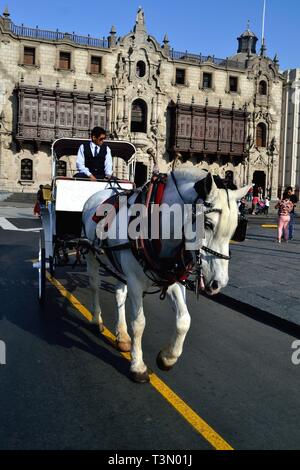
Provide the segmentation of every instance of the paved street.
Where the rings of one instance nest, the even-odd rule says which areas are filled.
[[[0,365],[0,449],[211,449],[212,445],[201,435],[150,385],[140,386],[131,382],[128,377],[129,364],[104,337],[96,337],[78,310],[49,283],[47,289],[47,305],[44,311],[40,310],[37,301],[37,272],[31,268],[38,251],[38,232],[5,230],[0,227],[0,280],[1,296],[0,319],[0,340],[5,341],[7,349],[7,365]],[[300,366],[294,366],[291,361],[291,345],[297,336],[261,322],[205,297],[198,304],[193,295],[188,300],[192,321],[182,357],[174,370],[168,373],[159,372],[155,362],[156,354],[168,340],[175,319],[167,304],[163,304],[157,297],[146,297],[145,304],[147,323],[144,338],[145,360],[150,368],[201,418],[234,449],[298,449],[300,443],[298,386],[300,377]],[[55,277],[86,307],[90,310],[90,299],[85,269],[60,268]],[[253,220],[250,229],[250,241],[243,245],[233,245],[232,274],[231,289],[242,266],[242,249],[249,253],[251,243],[255,243],[253,232],[261,230]],[[107,279],[102,291],[104,320],[107,327],[113,332],[114,308],[111,295],[111,280]],[[17,212],[11,212],[10,222],[20,229],[36,228],[39,222],[30,218],[30,211],[20,218]],[[279,252],[284,248],[271,245]],[[0,217],[5,217],[1,206]]]
[[[300,325],[300,291],[299,286],[300,264],[300,218],[297,219],[294,240],[280,245],[276,242],[277,228],[261,227],[276,224],[278,220],[274,217],[250,217],[249,220],[247,240],[241,244],[231,246],[233,258],[230,264],[230,283],[223,293],[228,296]]]

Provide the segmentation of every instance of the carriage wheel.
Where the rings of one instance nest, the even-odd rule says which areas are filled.
[[[42,230],[40,231],[39,248],[39,266],[38,271],[39,279],[39,283],[38,288],[39,286],[38,296],[40,304],[42,305],[45,303],[46,293],[46,257],[45,246],[44,231]]]

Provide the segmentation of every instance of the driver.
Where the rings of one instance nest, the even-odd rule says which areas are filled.
[[[93,181],[98,179],[111,178],[112,174],[112,157],[110,149],[104,141],[106,137],[106,130],[100,127],[95,127],[91,132],[91,141],[83,144],[79,147],[77,156],[76,165],[78,172],[74,177],[81,178],[88,178]]]

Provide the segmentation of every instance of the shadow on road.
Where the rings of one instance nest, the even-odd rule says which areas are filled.
[[[74,314],[70,308],[70,304],[68,300],[64,298],[58,298],[53,294],[44,309],[40,309],[39,314],[40,335],[48,344],[59,346],[65,348],[75,348],[91,355],[115,368],[118,372],[124,376],[129,377],[129,363],[120,356],[117,350],[115,350],[110,342],[99,332],[95,326],[90,324],[85,320]],[[66,286],[70,292],[70,286]],[[48,291],[52,290],[51,286]]]
[[[88,321],[79,317],[78,313],[67,299],[59,295],[57,290],[47,281],[47,299],[44,309],[40,307],[38,300],[38,270],[32,268],[32,261],[37,255],[34,248],[23,243],[24,233],[14,232],[14,236],[10,233],[0,245],[0,288],[1,292],[0,313],[0,321],[8,322],[46,342],[51,345],[58,345],[64,348],[77,348],[114,367],[119,373],[128,377],[129,373],[129,363],[121,357],[105,337],[100,334],[96,334]],[[57,274],[65,278],[64,284],[67,290],[75,295],[75,290],[81,287],[88,290],[88,278],[83,267],[75,271],[66,274],[64,268],[59,268]],[[114,288],[107,278],[102,287],[105,291],[113,292]],[[38,235],[30,234],[37,243]],[[3,330],[0,323],[0,330]]]

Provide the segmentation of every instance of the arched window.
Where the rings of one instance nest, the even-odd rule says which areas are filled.
[[[56,176],[61,177],[65,177],[67,174],[67,165],[65,161],[59,160],[56,164]]]
[[[141,78],[145,76],[146,72],[146,67],[145,62],[141,61],[138,61],[136,65],[136,75]]]
[[[267,139],[267,129],[265,124],[263,123],[259,123],[256,130],[256,146],[259,147],[266,147]]]
[[[21,162],[21,180],[28,181],[32,181],[33,179],[33,163],[31,159],[22,159]]]
[[[259,86],[259,95],[266,96],[267,94],[267,82],[265,80],[261,80],[263,81],[260,81]]]
[[[147,131],[147,107],[146,103],[142,100],[141,99],[137,99],[132,103],[131,116],[131,132],[135,132],[146,133]]]

